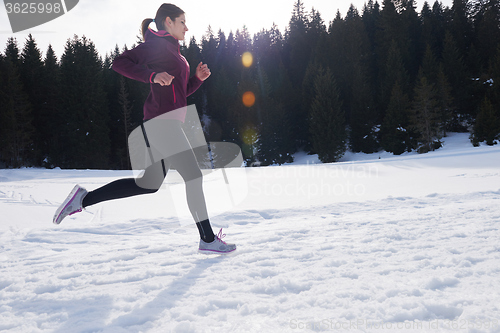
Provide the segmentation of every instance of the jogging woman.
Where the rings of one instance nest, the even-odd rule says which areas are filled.
[[[181,54],[179,41],[184,40],[187,30],[185,14],[179,7],[172,4],[162,4],[158,10],[154,19],[145,19],[142,23],[143,43],[115,58],[112,69],[129,78],[150,84],[151,90],[144,104],[144,124],[142,128],[144,132],[144,141],[149,147],[149,142],[164,154],[160,161],[152,161],[139,178],[120,179],[89,192],[77,184],[57,211],[52,222],[59,224],[67,216],[81,211],[85,208],[100,202],[156,192],[161,186],[169,168],[174,167],[182,177],[185,183],[188,206],[198,228],[200,236],[199,251],[206,253],[228,253],[235,250],[237,246],[223,242],[222,228],[218,235],[214,235],[209,220],[202,187],[202,175],[191,146],[181,126],[186,114],[187,96],[195,92],[211,74],[207,65],[200,62],[193,77],[189,78],[190,72],[189,64]],[[154,21],[158,31],[153,31],[149,26]],[[157,129],[145,131],[145,125]]]

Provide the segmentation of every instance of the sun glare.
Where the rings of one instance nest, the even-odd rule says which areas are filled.
[[[249,52],[244,52],[242,56],[242,62],[243,66],[247,67],[247,68],[251,66],[253,62],[253,57],[251,53]]]
[[[242,134],[242,138],[243,142],[247,145],[252,145],[256,143],[258,133],[256,132],[254,128],[250,127],[247,127]]]
[[[243,104],[247,107],[251,107],[254,105],[255,101],[255,96],[253,92],[249,91],[248,91],[243,94],[242,99]]]

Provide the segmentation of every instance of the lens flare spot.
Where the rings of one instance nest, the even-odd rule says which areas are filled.
[[[254,128],[250,127],[249,127],[245,129],[242,134],[242,139],[243,143],[250,146],[254,145],[257,141],[258,137],[258,133],[257,132]]]
[[[243,94],[242,99],[243,104],[247,107],[250,107],[254,105],[255,103],[255,96],[253,92],[249,91],[248,91]]]
[[[248,67],[250,67],[252,65],[253,61],[253,57],[251,53],[249,52],[244,52],[242,56],[242,60],[243,66]]]

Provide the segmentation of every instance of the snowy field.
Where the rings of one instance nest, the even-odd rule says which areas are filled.
[[[90,191],[114,179],[132,176],[126,171],[44,170],[40,169],[0,170],[0,332],[308,332],[315,331],[360,332],[500,332],[500,146],[473,148],[466,134],[453,134],[446,138],[443,149],[423,155],[347,154],[339,164],[319,164],[313,157],[299,155],[293,165],[226,170],[230,185],[225,184],[220,170],[205,176],[205,190],[215,232],[223,226],[227,241],[237,243],[238,251],[230,256],[205,256],[197,253],[198,231],[188,220],[180,204],[182,184],[176,171],[169,174],[165,188],[156,194],[99,204],[66,219],[58,226],[52,224],[52,217],[57,207],[77,182]]]

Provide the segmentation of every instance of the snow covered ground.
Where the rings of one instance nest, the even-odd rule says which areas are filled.
[[[0,332],[299,332],[322,331],[355,332],[500,332],[500,146],[473,148],[466,134],[453,134],[446,138],[443,149],[423,155],[347,154],[339,164],[320,164],[313,156],[299,155],[293,165],[226,170],[230,185],[225,184],[220,171],[205,176],[205,188],[214,228],[223,227],[227,240],[238,245],[237,253],[229,256],[204,256],[197,253],[198,235],[196,227],[187,220],[179,201],[182,183],[176,171],[169,174],[166,187],[156,194],[99,204],[66,219],[57,227],[51,222],[54,211],[77,182],[90,190],[117,178],[130,177],[131,171],[45,170],[40,169],[0,170]]]

